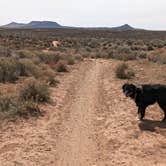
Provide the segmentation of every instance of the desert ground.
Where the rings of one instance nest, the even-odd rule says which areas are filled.
[[[140,123],[136,117],[136,108],[134,102],[125,98],[122,93],[121,86],[125,81],[116,79],[114,72],[115,68],[119,61],[111,60],[86,60],[72,67],[72,72],[58,76],[62,83],[56,88],[52,88],[51,92],[52,103],[43,105],[43,110],[45,110],[45,115],[36,120],[32,119],[23,122],[11,123],[2,127],[1,132],[0,161],[2,166],[26,165],[39,166],[43,166],[47,165],[54,166],[109,166],[113,165],[136,166],[165,165],[166,161],[165,154],[166,156],[166,125],[161,123],[162,113],[156,104],[147,110],[146,120]],[[150,62],[131,62],[139,72],[137,77],[142,74],[141,66],[146,66],[146,73],[154,69],[154,74],[161,71],[161,68],[157,70]],[[144,77],[139,80],[141,81],[149,78]]]
[[[122,85],[127,82],[133,83],[137,85],[147,83],[157,83],[166,84],[166,37],[165,32],[123,32],[80,30],[76,31],[72,30],[67,31],[61,30],[41,32],[42,31],[34,32],[30,30],[3,30],[0,33],[0,69],[8,72],[0,74],[0,166],[111,166],[166,166],[166,123],[161,122],[163,113],[157,104],[150,106],[146,112],[145,118],[142,122],[137,119],[137,109],[133,101],[125,97],[122,91]],[[123,64],[127,65],[127,69],[120,70],[120,78],[117,74],[117,68],[123,66]],[[59,45],[54,46],[55,40]]]

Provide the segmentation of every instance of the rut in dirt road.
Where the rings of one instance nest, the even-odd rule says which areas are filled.
[[[59,160],[58,158],[57,166],[85,166],[92,165],[95,163],[96,147],[95,141],[93,141],[94,126],[93,125],[94,115],[97,103],[98,97],[98,87],[99,77],[101,70],[101,64],[99,63],[93,62],[93,64],[90,70],[86,72],[85,76],[84,77],[80,82],[78,85],[76,94],[75,95],[75,99],[64,109],[69,111],[69,117],[65,123],[64,121],[64,134],[63,132],[59,139],[60,141],[58,145],[58,154]]]

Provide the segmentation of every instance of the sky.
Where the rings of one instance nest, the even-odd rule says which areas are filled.
[[[12,22],[18,22],[27,23],[31,21],[54,21],[66,26],[89,27],[111,27],[118,26],[124,24],[129,24],[134,27],[155,30],[166,30],[166,0],[0,0],[0,26]]]

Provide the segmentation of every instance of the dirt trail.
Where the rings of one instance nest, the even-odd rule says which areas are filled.
[[[101,70],[101,64],[99,63],[95,63],[95,61],[90,70],[86,73],[84,77],[80,82],[77,88],[77,91],[74,98],[66,109],[70,112],[69,118],[68,120],[64,122],[64,132],[60,137],[60,142],[58,145],[58,153],[60,158],[57,165],[60,166],[84,166],[93,165],[95,157],[96,151],[96,146],[94,141],[93,140],[94,128],[93,124],[95,111],[98,98],[98,86],[99,78]]]
[[[119,61],[97,60],[88,60],[73,67],[70,73],[59,76],[60,83],[58,88],[52,88],[52,103],[42,106],[46,113],[44,117],[34,120],[33,119],[26,121],[2,125],[0,136],[0,165],[3,166],[86,166],[145,166],[165,165],[166,161],[165,154],[166,156],[166,126],[162,125],[159,121],[150,120],[140,124],[136,119],[136,108],[133,102],[125,98],[121,90],[121,85],[125,82],[115,78],[114,70]],[[157,106],[151,106],[150,115],[147,111],[146,119],[158,119],[163,115],[159,113]]]

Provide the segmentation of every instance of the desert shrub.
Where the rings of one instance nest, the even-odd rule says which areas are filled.
[[[155,39],[151,41],[151,45],[153,45],[154,47],[161,48],[165,46],[163,45],[165,45],[163,40],[157,39]]]
[[[115,59],[124,61],[135,60],[137,59],[137,55],[136,57],[135,55],[132,50],[131,50],[129,46],[125,46],[126,45],[122,46],[115,46],[109,50],[108,49],[108,53],[107,56],[104,57]]]
[[[34,77],[37,79],[47,83],[47,85],[56,86],[56,78],[55,80],[56,72],[51,68],[50,67],[50,66],[45,64],[42,64],[38,65],[38,67],[34,74]]]
[[[92,53],[91,56],[93,58],[108,58],[108,53],[106,51],[102,51],[96,50],[96,52]]]
[[[23,58],[25,59],[20,59],[19,62],[20,72],[20,76],[29,76],[33,75],[37,68],[37,66],[31,61],[33,60],[27,59]]]
[[[112,50],[112,51],[109,52],[107,56],[107,58],[110,58],[124,61],[135,60],[137,59],[137,55],[136,57],[134,53],[127,53],[129,54],[125,53],[121,54],[123,53],[117,53],[117,52]]]
[[[38,52],[37,55],[41,61],[47,64],[52,63],[52,62],[57,63],[61,58],[60,54],[57,52],[48,52],[46,53],[42,52]]]
[[[50,94],[49,89],[47,85],[36,80],[32,78],[33,79],[30,79],[26,81],[25,82],[23,86],[20,91],[19,96],[21,100],[26,101],[31,101],[29,100],[36,102],[45,102],[49,101],[50,97]]]
[[[44,78],[51,77],[55,77],[55,71],[51,68],[49,68],[51,67],[45,64],[41,64],[39,65],[38,66],[34,72],[35,79],[36,78]]]
[[[82,55],[78,54],[75,55],[75,60],[80,61],[82,61],[84,59]]]
[[[89,55],[87,54],[90,58],[95,59],[96,57],[96,52],[93,52],[89,53]]]
[[[166,52],[161,50],[159,51],[155,51],[147,56],[148,60],[156,63],[157,61],[157,63],[166,64]]]
[[[11,51],[8,47],[0,46],[0,57],[7,57],[11,56]]]
[[[0,118],[1,120],[8,119],[14,120],[15,119],[18,117],[22,117],[26,118],[30,116],[37,116],[42,115],[37,103],[35,103],[32,101],[25,101],[23,102],[18,100],[17,96],[13,96],[3,95],[1,93],[0,98]]]
[[[132,47],[131,45],[131,50],[134,51],[147,51],[148,49],[148,47],[144,45],[144,46],[137,45],[133,45]]]
[[[153,51],[154,49],[152,45],[148,45],[148,51]]]
[[[135,53],[135,57],[139,58],[140,59],[146,59],[147,57],[147,53],[143,51],[138,51]]]
[[[115,51],[114,50],[110,50],[107,56],[107,58],[110,58],[115,59]]]
[[[90,47],[86,47],[86,51],[89,52],[93,51],[92,50]]]
[[[116,72],[116,77],[122,79],[130,79],[134,77],[135,75],[134,71],[131,69],[129,69],[128,65],[126,63],[123,63],[119,64],[116,68],[115,74]]]
[[[95,56],[95,58],[102,58],[102,53],[98,52],[97,52]]]
[[[162,55],[157,55],[159,56],[150,56],[149,59],[150,60],[154,62],[157,62],[162,64],[166,64],[166,56]]]
[[[36,65],[42,64],[41,63],[40,59],[36,56],[33,57],[29,59],[35,64]],[[28,58],[27,57],[27,59],[28,59]]]
[[[4,112],[8,111],[12,109],[15,109],[16,105],[16,103],[14,97],[0,94],[0,112]]]
[[[41,116],[42,114],[42,113],[37,103],[36,103],[32,101],[26,101],[18,103],[20,104],[19,107],[17,114],[18,116],[22,117],[27,118],[31,116],[36,116],[34,117]]]
[[[0,118],[1,120],[14,118],[15,117],[17,116],[19,111],[20,111],[20,107],[19,106],[18,101],[17,101],[15,96],[9,96],[0,94]]]
[[[130,47],[126,46],[119,46],[116,51],[117,51],[118,54],[130,54],[131,52],[131,51]]]
[[[133,54],[120,54],[116,57],[120,60],[127,61],[132,60],[136,60],[138,58]]]
[[[61,59],[60,53],[58,52],[49,51],[47,52],[38,51],[24,50],[18,50],[20,51],[16,51],[14,56],[18,58],[25,58],[36,59],[37,63],[39,63],[39,61],[48,64],[53,62],[56,63]]]
[[[36,78],[40,78],[45,76],[48,77],[52,76],[53,78],[55,75],[55,71],[48,66],[49,65],[41,64],[37,64],[39,65],[34,64],[32,60],[25,58],[21,59],[13,58],[1,58],[0,61],[0,82],[4,82],[2,83],[9,82],[15,82],[19,77],[20,76],[33,76]]]
[[[61,83],[59,81],[54,78],[56,77],[47,77],[46,82],[49,86],[57,86],[57,84]]]
[[[15,52],[15,56],[19,58],[31,58],[35,57],[35,53],[33,51],[27,50],[19,50]]]
[[[12,58],[1,58],[0,61],[0,82],[4,82],[2,83],[9,82],[13,82],[17,80],[20,73],[18,64],[16,60]]]
[[[69,56],[67,59],[67,64],[70,65],[74,65],[75,63],[75,58],[73,56]]]
[[[65,61],[60,61],[57,63],[56,70],[58,72],[68,72],[68,70],[67,65]]]
[[[100,44],[98,40],[94,38],[92,39],[91,40],[88,44],[88,47],[93,48],[97,48]]]

